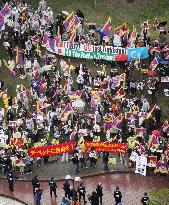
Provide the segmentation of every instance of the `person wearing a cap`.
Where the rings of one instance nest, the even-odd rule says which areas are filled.
[[[40,188],[40,183],[37,177],[38,176],[34,176],[34,178],[32,180],[33,193],[35,197],[35,189]]]
[[[57,187],[56,183],[53,176],[52,178],[51,176],[51,180],[49,182],[50,191],[50,195],[52,198],[52,193],[54,193],[54,196],[57,197],[56,193],[56,189]]]
[[[120,205],[118,204],[121,203],[122,195],[120,191],[118,186],[117,186],[115,191],[114,192],[114,197],[116,204],[116,205]]]
[[[146,192],[145,192],[143,197],[142,197],[141,201],[143,205],[147,205],[148,203],[149,197],[148,197]]]
[[[78,188],[79,197],[79,201],[80,203],[82,196],[85,204],[86,203],[87,203],[85,199],[85,194],[86,192],[85,187],[82,182],[81,184],[80,182],[80,186]]]
[[[101,183],[100,182],[97,186],[96,191],[99,198],[99,205],[102,205],[103,189],[103,188]]]

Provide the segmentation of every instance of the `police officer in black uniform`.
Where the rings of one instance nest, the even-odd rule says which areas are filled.
[[[147,205],[148,203],[149,197],[148,197],[146,192],[145,192],[143,197],[142,197],[141,201],[143,205]]]
[[[82,182],[81,184],[80,182],[80,186],[78,188],[79,197],[79,201],[80,203],[82,196],[85,204],[86,203],[88,202],[85,200],[85,194],[86,192],[85,187]]]
[[[52,192],[53,192],[55,197],[57,197],[56,193],[56,189],[57,187],[56,183],[53,176],[52,178],[51,176],[51,180],[49,181],[50,193],[51,198],[52,196]]]
[[[37,177],[38,176],[34,176],[34,178],[32,179],[33,193],[35,197],[35,189],[40,188],[40,183]]]
[[[12,193],[14,191],[13,186],[13,177],[14,179],[13,175],[12,170],[10,170],[7,175],[7,180],[9,185],[9,189]]]
[[[103,189],[102,184],[100,182],[97,186],[96,191],[100,201],[100,205],[102,205]]]
[[[70,199],[70,185],[68,181],[69,180],[66,180],[63,185],[63,189],[65,192],[65,197],[69,199]]]
[[[121,203],[122,194],[121,193],[118,186],[117,186],[115,191],[114,192],[114,197],[116,204],[117,205],[120,203]]]

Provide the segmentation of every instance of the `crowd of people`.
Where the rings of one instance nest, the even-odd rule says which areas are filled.
[[[6,55],[1,61],[0,66],[9,69],[9,75],[23,79],[29,83],[30,87],[18,83],[16,87],[16,96],[11,96],[5,81],[1,81],[0,85],[1,95],[4,105],[0,111],[0,172],[8,175],[9,189],[13,191],[11,176],[18,171],[22,174],[32,171],[34,164],[40,166],[43,158],[44,164],[48,163],[49,156],[33,158],[28,154],[28,148],[59,144],[75,140],[75,147],[73,153],[62,153],[62,162],[71,160],[73,164],[73,173],[77,174],[84,166],[96,167],[98,157],[102,156],[105,171],[108,173],[109,151],[99,152],[92,147],[89,151],[85,151],[84,140],[96,142],[127,143],[126,153],[119,153],[120,161],[130,167],[136,166],[130,158],[133,151],[140,156],[154,156],[159,165],[163,165],[164,172],[157,170],[157,172],[168,174],[169,159],[168,154],[168,137],[169,125],[167,119],[163,118],[164,110],[157,104],[164,99],[157,99],[164,94],[162,89],[163,85],[162,79],[168,76],[169,52],[169,47],[166,41],[166,22],[154,22],[153,32],[148,22],[142,23],[140,35],[134,27],[131,34],[128,29],[119,28],[124,32],[107,36],[103,34],[101,29],[96,25],[85,26],[85,16],[79,9],[73,17],[78,19],[78,26],[73,37],[70,28],[66,27],[65,22],[70,13],[63,11],[55,17],[51,7],[47,7],[45,0],[40,0],[38,9],[34,11],[32,7],[24,2],[15,0],[3,5],[1,9],[2,21],[0,25],[0,40]],[[73,38],[73,44],[79,45],[84,44],[89,45],[116,46],[124,48],[130,48],[149,47],[149,59],[139,59],[129,62],[111,62],[95,59],[92,65],[87,63],[73,63],[74,59],[60,56],[53,52],[52,45],[53,40],[72,43]],[[94,195],[99,196],[102,205],[102,191],[99,184],[95,192],[88,198],[93,205],[99,204],[99,202],[92,202]],[[86,199],[81,192],[85,193],[85,189],[79,187],[79,200]],[[49,186],[55,187],[52,191],[56,197],[56,185],[52,178]],[[159,37],[153,41],[150,36],[151,32],[159,33]],[[36,198],[41,199],[41,194],[35,194]],[[46,44],[46,34],[48,34],[48,43]],[[116,200],[116,205],[122,202]],[[63,199],[62,205],[67,203]],[[117,186],[116,192],[120,192]],[[65,192],[65,196],[70,195]]]

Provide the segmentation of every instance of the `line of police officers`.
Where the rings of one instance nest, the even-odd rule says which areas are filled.
[[[73,201],[81,202],[81,199],[83,199],[84,203],[87,203],[86,198],[86,189],[82,182],[78,187],[77,192],[74,188],[72,189],[70,188],[70,184],[67,179],[65,181],[63,184],[63,189],[65,193],[65,197],[70,200],[73,199]],[[91,195],[87,195],[88,199],[89,200],[91,205],[102,205],[103,203],[102,199],[103,195],[103,188],[101,183],[100,182],[97,186],[96,191],[93,191]],[[38,176],[34,176],[32,180],[33,195],[36,197],[37,191],[40,191],[40,183],[37,177]],[[55,197],[57,197],[56,192],[57,186],[53,176],[49,182],[50,194],[51,198],[53,193]],[[117,186],[115,191],[114,192],[114,197],[116,204],[114,205],[122,205],[121,201],[122,197],[121,191],[120,191],[118,186]],[[12,193],[14,190],[13,185],[14,177],[12,171],[9,171],[7,175],[7,180],[9,185],[9,189]],[[149,198],[147,195],[147,193],[145,192],[141,200],[141,201],[143,205],[147,205]],[[41,195],[40,198],[41,200]]]

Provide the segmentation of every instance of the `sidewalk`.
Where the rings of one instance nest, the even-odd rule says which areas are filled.
[[[38,165],[33,165],[33,168],[32,173],[21,175],[20,173],[15,175],[20,179],[25,180],[32,180],[33,175],[37,175],[39,179],[43,180],[44,181],[49,180],[52,176],[56,178],[55,179],[59,180],[64,179],[65,176],[69,174],[69,175],[74,176],[73,171],[72,161],[67,162],[63,162],[62,163],[61,158],[57,161],[56,162],[56,158],[49,157],[49,163],[45,165],[44,166],[43,160],[40,167],[36,166]],[[80,172],[76,175],[79,176],[92,176],[100,174],[104,174],[105,172],[103,169],[103,165],[102,158],[98,158],[96,167],[95,168],[91,167],[89,167],[89,160],[87,163],[87,167],[81,168],[80,167]],[[110,173],[115,172],[125,172],[127,173],[133,171],[133,169],[129,169],[127,165],[121,164],[119,158],[117,154],[115,154],[112,156],[116,158],[116,164],[109,164],[109,171]]]

